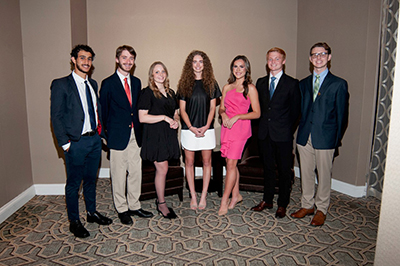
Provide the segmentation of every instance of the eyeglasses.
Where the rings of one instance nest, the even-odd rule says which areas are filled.
[[[328,53],[324,52],[320,52],[322,53],[317,53],[311,54],[311,58],[315,59],[319,56],[322,58],[324,58],[328,56]]]

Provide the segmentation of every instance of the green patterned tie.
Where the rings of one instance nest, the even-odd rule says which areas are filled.
[[[318,75],[316,75],[316,78],[313,89],[313,100],[314,102],[318,94],[320,83],[320,76]]]

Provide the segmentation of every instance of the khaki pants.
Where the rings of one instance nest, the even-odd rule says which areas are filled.
[[[134,131],[132,128],[131,132],[131,136],[127,146],[124,150],[116,150],[110,149],[110,170],[111,174],[113,199],[117,212],[120,213],[130,210],[136,210],[142,208],[139,199],[141,194],[142,172],[142,166],[140,154],[140,149],[137,144],[135,138]]]
[[[300,167],[302,190],[302,195],[301,202],[302,208],[311,209],[316,205],[317,209],[326,214],[330,203],[331,179],[332,169],[333,163],[334,149],[325,150],[313,148],[310,134],[307,144],[304,146],[297,144],[297,148],[300,156]],[[315,168],[318,172],[318,186],[316,194],[315,193]]]

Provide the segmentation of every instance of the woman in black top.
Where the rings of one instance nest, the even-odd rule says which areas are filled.
[[[211,177],[211,154],[216,145],[215,140],[214,126],[213,128],[216,105],[216,99],[220,97],[221,93],[218,85],[214,77],[212,65],[208,56],[202,51],[195,50],[190,53],[187,58],[178,85],[178,95],[180,108],[182,128],[181,131],[181,143],[185,153],[185,171],[187,180],[191,195],[191,201],[190,205],[191,209],[204,209],[206,206],[206,198],[209,184]],[[194,182],[194,165],[195,151],[201,151],[203,164],[203,185],[202,192],[199,204],[197,204],[197,200]]]
[[[144,88],[138,101],[139,117],[140,122],[143,123],[143,141],[141,151],[141,156],[143,160],[149,160],[154,162],[156,168],[155,183],[157,198],[156,203],[158,212],[166,218],[172,219],[177,217],[172,208],[168,208],[165,201],[165,189],[166,177],[168,170],[168,159],[178,159],[180,155],[179,144],[177,139],[178,117],[178,108],[176,100],[176,96],[173,90],[169,88],[168,72],[165,66],[162,62],[154,62],[149,69],[149,76],[148,87]]]

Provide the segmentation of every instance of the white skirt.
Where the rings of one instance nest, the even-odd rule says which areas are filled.
[[[214,129],[209,129],[205,132],[204,137],[199,138],[195,136],[195,134],[189,130],[181,130],[181,139],[182,147],[186,150],[194,151],[205,150],[211,150],[215,148],[216,146],[216,142],[215,133]]]

